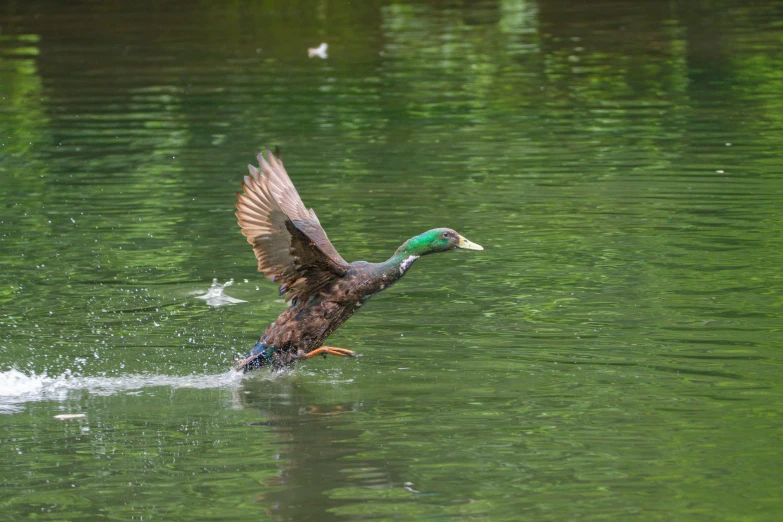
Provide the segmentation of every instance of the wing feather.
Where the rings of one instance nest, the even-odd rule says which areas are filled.
[[[241,230],[252,246],[258,262],[258,270],[264,273],[264,277],[280,284],[280,294],[288,293],[287,298],[301,300],[308,298],[329,282],[345,274],[349,265],[339,254],[329,240],[313,210],[307,210],[278,157],[268,151],[265,158],[263,154],[258,155],[260,170],[252,165],[248,165],[250,176],[245,176],[243,186],[244,194],[237,194],[236,213]]]

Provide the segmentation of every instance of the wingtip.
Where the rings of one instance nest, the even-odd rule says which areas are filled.
[[[261,170],[260,172],[258,168],[251,164],[248,164],[248,170],[252,177],[256,179],[259,179],[261,175]]]
[[[274,148],[274,151],[266,147],[261,150],[256,156],[259,165],[263,170],[263,162],[265,162],[273,165],[277,163],[282,164],[282,158],[280,148],[277,144]]]
[[[268,154],[268,149],[262,149],[261,151],[257,153],[256,158],[260,168],[261,167],[262,167],[264,162],[266,162],[265,153],[266,151]]]

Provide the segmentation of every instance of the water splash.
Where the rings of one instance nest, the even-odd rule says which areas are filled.
[[[0,414],[19,412],[25,403],[49,400],[58,401],[65,401],[72,391],[87,391],[92,394],[106,396],[124,392],[154,387],[189,388],[201,389],[216,388],[223,388],[238,389],[244,375],[231,370],[220,374],[179,376],[147,374],[140,374],[111,377],[100,376],[92,377],[81,377],[73,376],[68,372],[60,376],[52,377],[45,375],[27,375],[14,369],[0,373]]]
[[[222,285],[218,283],[218,279],[214,278],[211,287],[207,290],[205,294],[196,296],[197,298],[205,300],[208,305],[216,307],[247,302],[246,301],[230,297],[224,293],[225,288],[234,284],[233,278]]]
[[[328,44],[324,42],[320,44],[317,48],[308,48],[308,57],[312,58],[314,57],[318,57],[322,59],[328,59],[327,49],[328,51]]]

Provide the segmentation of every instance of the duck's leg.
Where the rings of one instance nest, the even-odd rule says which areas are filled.
[[[314,357],[318,355],[326,355],[328,354],[342,356],[354,356],[355,352],[347,349],[327,346],[323,346],[305,354],[302,358],[307,359]]]

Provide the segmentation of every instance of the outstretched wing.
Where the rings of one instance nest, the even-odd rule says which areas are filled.
[[[281,160],[267,150],[267,158],[262,154],[257,155],[261,171],[252,165],[248,166],[250,175],[245,177],[243,186],[244,194],[237,194],[236,215],[243,234],[253,246],[258,263],[258,270],[264,273],[265,277],[280,284],[280,294],[288,293],[287,299],[305,300],[329,282],[345,274],[349,265],[338,253],[329,240],[313,209],[307,210],[284,168]]]

